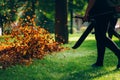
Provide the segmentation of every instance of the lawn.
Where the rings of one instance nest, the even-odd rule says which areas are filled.
[[[5,70],[0,69],[0,80],[120,80],[120,70],[118,71],[115,70],[117,63],[117,59],[115,55],[108,49],[106,51],[104,62],[104,67],[94,68],[90,66],[96,61],[96,43],[94,39],[94,35],[90,34],[81,46],[77,49],[72,50],[71,48],[75,43],[79,37],[81,35],[79,34],[70,34],[69,43],[62,46],[68,47],[71,49],[67,50],[60,52],[53,53],[50,55],[45,56],[44,59],[40,60],[34,60],[34,62],[29,66],[24,66],[18,65],[10,67]],[[115,36],[113,40],[120,46],[120,42]]]

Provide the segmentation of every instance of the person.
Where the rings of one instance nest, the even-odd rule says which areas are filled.
[[[103,65],[105,50],[106,47],[113,51],[115,55],[116,55],[118,59],[118,63],[116,68],[119,69],[120,69],[120,49],[111,39],[106,36],[106,34],[108,27],[109,21],[110,21],[112,17],[111,17],[113,14],[113,10],[114,12],[116,8],[112,7],[109,6],[107,2],[107,0],[89,0],[88,5],[86,9],[85,16],[84,14],[84,19],[85,21],[89,19],[89,16],[93,16],[95,15],[102,14],[104,15],[95,16],[94,19],[94,23],[95,35],[97,50],[97,58],[96,62],[91,66],[96,67],[103,66]],[[118,10],[119,12],[119,7]]]

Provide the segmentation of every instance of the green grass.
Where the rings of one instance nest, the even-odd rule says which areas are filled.
[[[0,70],[0,80],[120,80],[120,70],[118,71],[115,70],[117,63],[117,59],[115,55],[108,49],[106,50],[104,62],[104,67],[95,68],[91,67],[91,63],[92,65],[96,60],[96,43],[94,39],[94,35],[92,35],[90,34],[89,36],[79,48],[74,50],[72,49],[71,48],[75,43],[79,37],[81,35],[79,34],[72,34],[74,35],[70,35],[70,40],[69,44],[65,44],[64,46],[70,48],[70,50],[68,50],[51,54],[52,55],[48,55],[41,60],[34,60],[33,64],[32,64],[29,66],[21,66],[19,65],[10,67],[5,70]],[[117,44],[120,44],[120,42],[118,39],[114,38],[114,42],[115,40]]]

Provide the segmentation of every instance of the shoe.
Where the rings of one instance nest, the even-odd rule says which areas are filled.
[[[102,67],[103,65],[104,64],[95,63],[91,66],[94,67]]]

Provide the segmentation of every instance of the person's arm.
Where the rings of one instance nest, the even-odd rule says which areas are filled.
[[[84,20],[87,20],[89,15],[89,13],[93,6],[96,0],[89,0],[87,8],[85,13]]]

